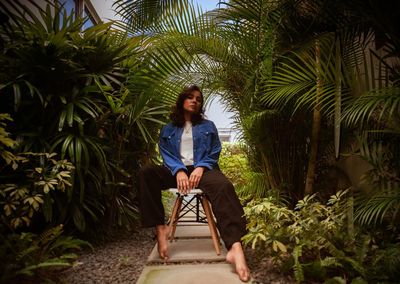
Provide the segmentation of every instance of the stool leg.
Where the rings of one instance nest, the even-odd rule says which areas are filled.
[[[200,206],[201,195],[198,195],[197,193],[196,198],[196,222],[200,222],[200,211],[199,204]]]
[[[212,239],[216,253],[219,255],[221,254],[220,248],[220,244],[218,238],[218,234],[216,229],[216,225],[214,220],[210,206],[207,199],[203,196],[201,199],[203,208],[205,212],[211,234]]]
[[[182,195],[179,199],[178,210],[177,209],[176,221],[174,223],[171,234],[171,238],[173,241],[174,237],[176,230],[177,225],[179,218],[179,216],[181,212],[182,202],[184,197]]]
[[[181,201],[180,196],[178,196],[175,201],[171,217],[170,216],[169,227],[169,240],[171,241],[173,240],[173,236],[172,232],[176,231],[174,229],[176,226],[177,220],[179,216],[179,211],[181,203]]]

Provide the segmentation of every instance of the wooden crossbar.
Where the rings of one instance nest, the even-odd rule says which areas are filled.
[[[201,204],[204,211],[210,232],[213,244],[217,255],[220,255],[221,253],[219,238],[217,230],[212,211],[210,206],[209,201],[201,189],[192,189],[188,194],[184,195],[180,194],[177,188],[171,188],[167,190],[177,195],[169,223],[169,232],[170,230],[169,240],[173,242],[175,234],[177,224],[180,218],[182,218],[186,213],[181,211],[187,209],[193,212],[193,208],[188,207],[192,200],[195,198],[197,203],[196,210],[196,222],[205,222],[199,215],[200,213],[198,204]],[[189,195],[194,195],[189,201],[184,204],[184,197]]]

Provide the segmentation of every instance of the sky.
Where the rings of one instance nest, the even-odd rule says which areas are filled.
[[[220,0],[193,0],[193,3],[197,4],[202,7],[203,11],[207,11],[216,8],[219,1]]]

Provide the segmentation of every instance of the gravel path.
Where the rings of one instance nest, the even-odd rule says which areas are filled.
[[[82,283],[88,284],[127,283],[136,283],[146,263],[147,258],[155,244],[153,229],[143,229],[136,233],[120,235],[116,240],[94,247],[94,250],[88,250],[83,253],[78,260],[78,265],[63,272],[62,278],[65,283],[75,284]]]
[[[94,247],[94,250],[88,250],[82,253],[78,261],[78,265],[63,272],[61,276],[63,283],[76,284],[101,284],[136,283],[146,263],[147,258],[155,244],[154,235],[154,231],[150,229],[143,229],[136,233],[120,235],[118,238],[110,242]],[[257,259],[254,252],[250,249],[245,250],[252,276],[256,283],[288,284],[295,283],[292,278],[283,275],[278,272],[275,266],[271,263],[270,259]]]

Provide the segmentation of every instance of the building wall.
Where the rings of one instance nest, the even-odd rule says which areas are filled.
[[[68,11],[74,10],[77,15],[84,16],[89,16],[90,20],[86,23],[85,28],[86,28],[94,24],[97,24],[101,22],[101,19],[98,13],[98,11],[93,4],[97,0],[55,0],[53,2],[58,1],[58,3],[63,4],[65,9]],[[19,0],[21,4],[22,3],[32,11],[39,15],[39,13],[37,9],[34,5],[27,1]],[[48,4],[48,2],[44,0],[35,0],[34,2],[44,10]],[[5,4],[7,5],[7,1]]]
[[[119,20],[120,18],[114,11],[112,6],[114,2],[114,0],[93,0],[91,1],[98,14],[100,18],[103,22],[106,22],[114,20]]]

